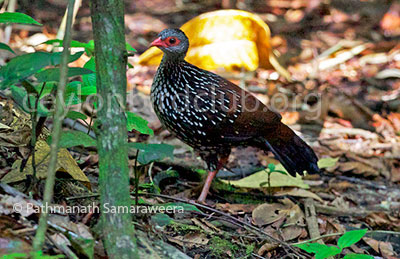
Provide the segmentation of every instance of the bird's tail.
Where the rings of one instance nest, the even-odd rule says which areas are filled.
[[[306,143],[298,136],[288,127],[282,123],[279,127],[279,137],[268,140],[270,138],[265,138],[265,145],[275,156],[281,163],[284,167],[291,175],[295,176],[297,172],[301,174],[305,171],[310,174],[316,173],[320,172],[317,164],[318,160],[317,156],[308,144]]]

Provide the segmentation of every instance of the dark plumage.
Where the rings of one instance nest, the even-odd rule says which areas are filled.
[[[270,150],[286,169],[291,174],[307,172],[312,173],[319,172],[316,155],[311,148],[288,127],[281,122],[281,116],[270,110],[251,94],[225,79],[211,72],[206,71],[188,63],[184,59],[189,46],[189,41],[185,34],[179,29],[167,29],[162,31],[152,45],[158,47],[163,51],[164,55],[153,82],[151,92],[151,98],[155,112],[163,125],[180,139],[195,149],[206,162],[210,171],[201,195],[198,201],[204,201],[208,192],[212,179],[218,171],[225,163],[233,146],[249,145],[258,147],[264,150]]]

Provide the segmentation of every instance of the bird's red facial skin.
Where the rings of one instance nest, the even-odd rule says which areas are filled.
[[[167,47],[167,46],[164,41],[160,38],[158,38],[154,40],[150,45],[150,47],[154,46],[159,47]]]
[[[166,42],[167,46],[176,46],[180,44],[180,40],[178,38],[174,37],[169,37],[164,40]]]
[[[165,48],[178,45],[180,44],[180,40],[178,38],[174,37],[169,37],[163,40],[162,41],[161,37],[153,41],[150,45],[150,47],[154,46],[159,47],[163,47]]]

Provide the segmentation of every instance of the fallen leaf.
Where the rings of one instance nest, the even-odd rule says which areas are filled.
[[[216,203],[216,209],[221,210],[227,212],[232,215],[236,215],[248,213],[250,213],[259,205],[253,204],[232,204],[228,203],[222,204],[218,203],[217,205]]]
[[[254,71],[257,67],[266,68],[273,68],[284,77],[290,80],[290,74],[279,63],[276,57],[273,53],[270,43],[270,31],[266,23],[257,16],[249,12],[238,10],[220,10],[202,14],[185,23],[181,28],[189,38],[190,46],[186,58],[187,61],[206,70],[215,70],[222,68],[228,71],[237,70],[243,68],[250,71]],[[139,64],[148,65],[158,65],[161,60],[162,54],[161,50],[155,48],[151,48],[142,54],[139,58]]]
[[[205,234],[199,233],[189,233],[184,236],[170,237],[168,237],[168,240],[177,244],[183,247],[192,248],[207,245],[209,241]]]
[[[292,196],[308,198],[312,198],[318,201],[323,202],[323,200],[317,195],[307,190],[296,188],[294,188],[290,190],[285,190],[277,192],[273,195],[278,196],[283,196],[288,195]]]
[[[385,257],[385,258],[389,256],[393,256],[395,255],[392,244],[389,242],[385,242],[376,240],[372,238],[365,237],[361,238],[372,248],[378,253]]]
[[[13,253],[20,254],[29,254],[32,249],[31,245],[26,241],[22,238],[14,237],[16,238],[0,237],[0,254],[3,255],[3,258],[6,258],[8,253],[9,254],[11,259],[13,257],[11,257]]]
[[[31,200],[27,200],[20,196],[0,195],[0,214],[7,215],[14,213],[17,213],[24,217],[28,217],[36,212],[38,208],[33,206],[33,205],[37,206],[41,205]]]
[[[304,214],[298,205],[292,203],[292,205],[289,209],[285,211],[286,215],[286,219],[285,224],[282,228],[282,236],[285,241],[293,240],[301,235],[303,231],[303,227],[300,226],[304,225]],[[289,201],[288,198],[287,201]],[[284,226],[287,225],[289,226]]]
[[[287,216],[286,215],[285,209],[288,207],[279,203],[273,203],[271,204],[262,204],[253,210],[252,214],[253,224],[254,224],[260,227],[263,226],[271,224]]]
[[[340,163],[339,168],[340,171],[345,172],[350,172],[356,174],[361,174],[365,176],[378,176],[379,174],[378,170],[375,169],[363,163],[356,161],[348,161],[350,162],[346,162]]]
[[[261,256],[262,256],[267,252],[271,251],[275,249],[279,246],[277,243],[273,243],[267,242],[258,250],[257,254]]]
[[[400,78],[400,69],[396,69],[395,68],[391,69],[386,69],[379,72],[375,77],[375,78],[379,79],[396,78]]]
[[[239,187],[248,188],[266,188],[266,186],[261,187],[260,184],[266,182],[268,178],[268,174],[266,170],[262,170],[242,179],[233,181],[229,180],[223,180],[223,182]],[[305,188],[305,189],[309,188],[308,184],[304,183],[301,176],[297,174],[296,177],[290,176],[286,174],[282,174],[277,172],[272,172],[270,178],[270,183],[271,187],[275,187],[292,186],[296,187]],[[279,164],[274,169],[284,171],[284,167]]]
[[[395,1],[394,1],[390,8],[389,9],[385,14],[380,22],[380,26],[384,31],[386,35],[396,36],[400,35],[400,4]]]
[[[318,166],[320,169],[327,168],[335,166],[339,159],[339,157],[335,158],[327,157],[328,158],[323,158],[318,161]]]
[[[70,154],[67,149],[61,148],[58,153],[57,164],[56,171],[63,171],[67,173],[74,179],[83,182],[89,183],[89,180],[79,167],[74,159]],[[40,179],[45,179],[47,176],[47,170],[50,158],[50,148],[48,144],[43,140],[39,140],[36,145],[35,151],[36,171],[36,176]],[[28,161],[22,173],[19,170],[22,160],[15,161],[13,165],[13,169],[0,180],[5,183],[11,183],[21,181],[26,179],[26,175],[33,175],[32,162],[32,157],[29,157]]]

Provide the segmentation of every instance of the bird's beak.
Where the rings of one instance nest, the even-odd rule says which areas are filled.
[[[165,41],[164,43],[161,38],[160,36],[159,38],[155,39],[150,45],[150,47],[154,46],[159,47],[166,47]]]

